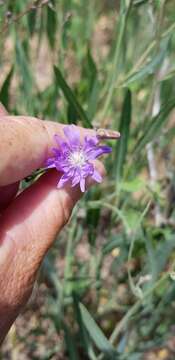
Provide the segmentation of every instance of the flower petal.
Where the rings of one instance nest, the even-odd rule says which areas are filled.
[[[60,149],[54,147],[53,149],[52,147],[52,151],[56,157],[60,157],[62,155],[62,151],[61,153]]]
[[[70,145],[74,147],[75,146],[79,146],[80,144],[80,133],[78,129],[75,125],[69,125],[64,127],[64,133],[67,138],[69,141]]]
[[[112,152],[112,148],[108,146],[104,145],[103,146],[99,146],[86,152],[87,159],[89,160],[93,160],[102,155],[106,153],[110,153]]]
[[[80,176],[78,175],[74,177],[72,181],[72,187],[76,186],[80,181]]]
[[[95,146],[99,143],[99,138],[98,140],[97,136],[86,136],[84,140],[85,142],[85,147],[87,145],[88,146],[92,146],[90,147]]]
[[[46,160],[46,168],[55,168],[56,167],[55,162],[55,158],[50,158]]]
[[[54,136],[55,140],[59,147],[58,149],[54,148],[51,149],[55,152],[53,153],[56,153],[56,149],[59,154],[70,152],[70,147],[68,143],[64,140],[59,135],[55,134]]]
[[[57,185],[57,188],[62,188],[66,182],[70,180],[69,176],[66,175],[68,174],[64,174],[64,176],[63,174],[59,181]]]
[[[65,141],[60,135],[56,134],[55,133],[54,138],[56,142],[58,146],[59,145],[60,148],[65,142]]]
[[[82,192],[85,192],[85,178],[81,178],[80,183],[80,188]]]
[[[98,171],[96,170],[94,170],[94,172],[92,176],[92,177],[96,182],[101,183],[102,182],[102,178]]]
[[[91,176],[94,172],[94,165],[88,162],[82,167],[81,172],[81,176],[86,177],[90,175]]]

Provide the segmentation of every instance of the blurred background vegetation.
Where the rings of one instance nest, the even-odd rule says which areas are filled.
[[[175,197],[175,115],[173,111],[175,104],[175,64],[174,60],[175,40],[175,21],[174,0],[37,0],[33,2],[28,0],[0,0],[0,99],[10,113],[31,115],[64,123],[76,123],[86,127],[100,126],[121,130],[121,141],[111,143],[113,155],[106,158],[107,177],[101,186],[96,186],[86,194],[75,210],[69,224],[59,237],[44,262],[33,295],[23,313],[12,328],[2,348],[0,358],[24,360],[35,359],[71,360],[124,359],[134,360],[175,359],[175,275],[174,271],[175,253],[175,213],[174,209]]]

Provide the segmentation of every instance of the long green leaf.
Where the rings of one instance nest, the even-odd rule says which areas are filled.
[[[92,127],[92,125],[85,112],[79,103],[76,97],[73,92],[68,85],[62,75],[59,69],[55,66],[54,65],[54,69],[56,80],[56,85],[60,87],[63,93],[69,104],[73,109],[76,113],[78,118],[81,119],[82,123],[84,127]]]
[[[36,26],[36,22],[37,14],[36,9],[31,10],[28,14],[27,19],[28,23],[28,27],[30,35],[33,36],[35,31]]]
[[[77,360],[79,359],[76,347],[76,344],[74,339],[71,333],[65,323],[63,323],[63,327],[65,335],[65,340],[69,354],[69,359],[72,360]]]
[[[97,69],[96,64],[92,56],[90,48],[88,46],[87,53],[87,63],[89,79],[88,78],[90,87],[91,91],[92,89],[92,88],[96,79],[97,75]]]
[[[133,83],[137,81],[143,80],[145,77],[150,75],[154,73],[157,68],[159,67],[163,60],[167,52],[170,36],[167,37],[169,38],[163,39],[163,40],[161,44],[160,50],[156,56],[148,63],[138,71],[128,77],[128,79],[121,85],[126,86],[130,85]]]
[[[158,115],[154,116],[147,126],[144,133],[138,141],[136,145],[134,150],[136,154],[139,154],[142,149],[157,136],[162,127],[168,119],[168,116],[172,110],[175,106],[175,98],[172,98],[167,104],[163,105]]]
[[[101,116],[103,118],[105,118],[108,112],[111,101],[116,84],[119,73],[120,62],[121,50],[123,45],[123,41],[124,37],[129,13],[132,6],[132,1],[130,0],[128,1],[121,1],[120,4],[120,13],[118,18],[117,19],[117,40],[115,43],[115,49],[112,67],[108,77],[107,80],[104,90],[105,98]]]
[[[106,355],[112,360],[112,359],[116,359],[117,360],[117,353],[115,349],[109,342],[103,333],[90,314],[86,308],[81,302],[80,304],[80,309],[83,322],[83,323],[87,330],[91,338],[92,339],[99,350]]]
[[[28,45],[27,41],[25,40],[22,44],[18,37],[16,37],[15,49],[16,53],[16,63],[18,70],[18,71],[20,78],[20,87],[22,92],[24,96],[21,97],[21,104],[23,103],[27,112],[31,115],[35,115],[35,101],[36,99],[32,96],[34,91],[34,77],[33,75],[29,57],[27,52],[26,49]]]
[[[85,326],[83,322],[80,306],[76,293],[74,291],[73,296],[74,308],[74,312],[76,317],[77,323],[78,323],[81,336],[81,339],[82,345],[85,351],[88,355],[90,359],[95,360],[96,360],[96,357],[90,340],[89,335]]]
[[[119,182],[123,174],[123,171],[126,158],[128,145],[130,129],[131,119],[131,94],[130,90],[127,90],[125,96],[122,111],[120,123],[119,130],[121,134],[121,138],[119,142],[117,142],[116,151],[116,170],[115,168],[116,174],[116,181]]]
[[[6,79],[5,79],[0,91],[0,100],[8,110],[9,102],[9,90],[11,82],[13,75],[14,67],[12,66],[8,74],[7,75]]]
[[[47,22],[46,27],[48,40],[51,48],[54,49],[55,41],[56,37],[57,23],[56,11],[54,10],[55,6],[55,0],[52,0],[51,3],[52,7],[50,6],[47,7]]]
[[[29,66],[29,62],[26,56],[26,54],[24,50],[24,46],[23,45],[17,37],[16,39],[16,48],[15,46],[16,54],[16,62],[19,69],[20,74],[22,78],[23,85],[26,95],[28,94],[29,95],[31,91],[33,84],[33,78],[31,70]]]
[[[92,54],[90,49],[88,46],[87,57],[87,67],[88,71],[87,72],[86,77],[88,80],[88,107],[87,111],[88,117],[92,122],[92,120],[95,115],[97,108],[100,91],[100,85],[98,77],[98,73],[96,64],[92,56]]]
[[[134,6],[139,6],[144,4],[148,2],[150,0],[135,0],[133,3]]]
[[[165,74],[160,80],[160,82],[170,80],[168,79],[175,78],[175,68],[173,67],[170,71]]]

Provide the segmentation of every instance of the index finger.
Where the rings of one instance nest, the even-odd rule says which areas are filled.
[[[0,116],[0,186],[11,184],[24,178],[30,174],[35,170],[43,166],[50,149],[54,144],[54,135],[57,134],[63,136],[63,126],[65,125],[49,121],[44,121],[36,118],[25,116]],[[79,128],[82,136],[91,135],[95,134],[94,130]]]

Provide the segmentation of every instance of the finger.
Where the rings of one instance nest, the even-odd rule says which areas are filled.
[[[53,137],[55,133],[59,134],[63,137],[63,129],[64,125],[53,122],[40,120],[35,118],[18,116],[19,117],[7,116],[0,118],[0,186],[8,185],[22,179],[28,175],[34,170],[43,166],[50,149],[54,145],[54,141]],[[91,130],[80,128],[82,136],[89,134],[95,134],[94,130]]]
[[[12,200],[16,195],[18,191],[19,186],[19,182],[13,184],[1,187],[0,188],[0,214],[4,209],[8,207],[8,206]]]
[[[8,206],[11,201],[15,196],[18,190],[19,184],[20,183],[16,183],[6,186],[0,187],[0,213]],[[0,104],[0,116],[7,116],[8,114],[8,113],[5,108],[2,104],[1,102]]]
[[[62,189],[57,189],[56,184],[58,180],[58,174],[55,170],[51,170],[51,172],[47,173],[28,189],[18,196],[4,213],[0,221],[0,237],[1,241],[0,254],[0,281],[1,295],[0,306],[1,312],[0,333],[2,333],[1,324],[5,323],[3,327],[7,331],[30,294],[36,275],[36,273],[45,254],[53,242],[56,235],[62,228],[69,218],[74,205],[81,196],[79,187],[73,188],[68,186]],[[98,170],[103,177],[104,171],[103,165],[98,162]]]

